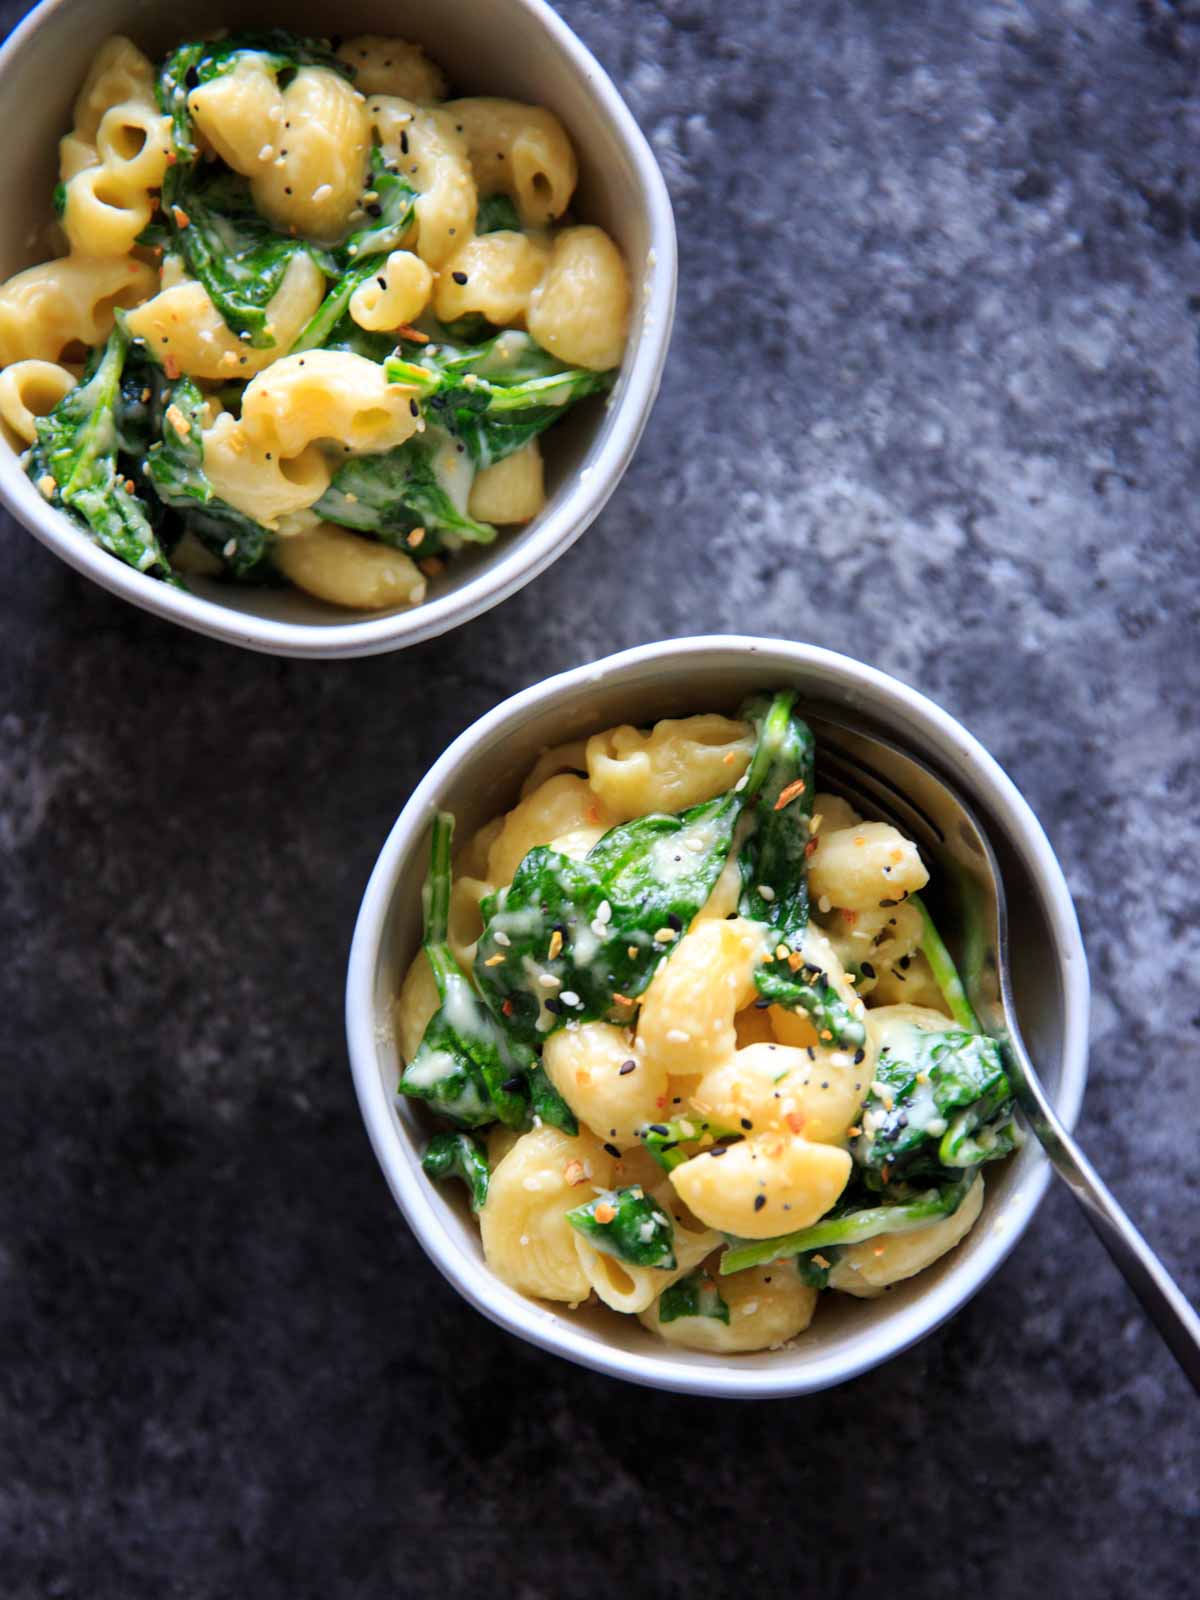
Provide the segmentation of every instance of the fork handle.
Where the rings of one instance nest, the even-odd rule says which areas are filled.
[[[1038,1089],[1027,1078],[1016,1085],[1019,1103],[1056,1171],[1073,1193],[1090,1223],[1193,1387],[1200,1393],[1200,1318],[1152,1249],[1124,1211]]]

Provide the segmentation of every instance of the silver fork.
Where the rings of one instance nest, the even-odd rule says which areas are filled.
[[[985,831],[961,796],[927,765],[883,739],[823,718],[809,717],[817,741],[819,786],[842,795],[864,816],[892,822],[917,843],[933,875],[927,900],[937,896],[939,931],[958,959],[966,990],[986,1031],[1004,1043],[1014,1096],[1029,1125],[1190,1382],[1200,1393],[1200,1318],[1057,1117],[1024,1044],[1018,1024],[1008,940],[1007,905],[1001,869]]]

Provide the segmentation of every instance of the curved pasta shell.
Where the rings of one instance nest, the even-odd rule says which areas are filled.
[[[647,730],[628,725],[616,726],[587,739],[585,751],[589,782],[620,822],[655,812],[675,813],[726,793],[745,773],[753,750],[753,732],[748,724],[718,715],[706,714],[679,719],[663,719]]]
[[[921,1272],[958,1244],[976,1223],[985,1198],[983,1174],[978,1174],[968,1193],[952,1215],[907,1233],[887,1236],[845,1247],[829,1275],[829,1287],[862,1298],[873,1298],[888,1286]]]
[[[603,371],[620,365],[629,328],[631,293],[625,262],[613,241],[598,227],[587,225],[564,229],[555,239],[549,267],[531,296],[526,314],[527,330],[540,345],[569,365]]]
[[[623,1029],[604,1022],[590,1022],[557,1030],[546,1040],[542,1063],[550,1079],[578,1118],[600,1139],[624,1151],[639,1146],[638,1128],[662,1115],[668,1082],[666,1070],[646,1062]],[[631,1061],[635,1063],[632,1071],[621,1071]]]
[[[852,1164],[849,1153],[841,1148],[774,1133],[755,1134],[729,1147],[720,1157],[705,1152],[676,1167],[669,1176],[677,1192],[700,1221],[720,1231],[751,1239],[771,1238],[813,1224],[830,1209],[848,1182]]]
[[[407,554],[383,544],[367,540],[326,522],[311,532],[278,540],[273,551],[276,564],[287,578],[314,597],[339,606],[360,610],[381,610],[418,603],[425,597],[426,581]]]
[[[539,1298],[577,1304],[588,1297],[591,1287],[575,1248],[576,1233],[565,1214],[611,1184],[613,1161],[586,1130],[575,1139],[545,1125],[522,1135],[492,1171],[487,1200],[479,1215],[484,1255],[492,1271],[515,1290]]]
[[[113,328],[116,308],[132,308],[152,294],[157,280],[152,268],[129,255],[102,258],[72,256],[38,265],[19,273],[0,286],[0,366],[31,358],[55,363],[73,344],[94,345],[104,342]]]
[[[660,1322],[658,1301],[639,1316],[643,1325],[666,1341],[690,1349],[715,1354],[741,1353],[777,1348],[804,1331],[811,1322],[818,1299],[818,1291],[801,1283],[794,1270],[784,1263],[749,1270],[716,1280],[731,1315],[728,1325],[716,1318],[684,1317],[665,1323]]]

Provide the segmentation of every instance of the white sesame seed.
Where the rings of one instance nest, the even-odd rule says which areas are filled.
[[[236,539],[231,537],[223,547],[222,554],[226,560],[232,560],[237,551],[237,544]]]
[[[776,897],[775,890],[767,884],[758,884],[757,891],[761,898],[770,903],[775,901]]]
[[[265,143],[260,149],[258,153],[258,160],[265,162],[271,160],[274,155],[274,147],[269,143]]]
[[[569,990],[565,990],[560,994],[560,999],[564,1004],[572,1006],[577,1006],[581,1004],[580,997],[576,992]]]
[[[321,203],[328,199],[333,193],[332,186],[327,183],[323,183],[314,190],[311,198],[314,203]]]
[[[675,942],[678,936],[674,930],[670,928],[660,928],[654,935],[655,942],[662,944],[667,944]]]
[[[540,985],[547,988],[556,988],[560,986],[561,980],[553,974],[549,973],[540,973],[538,980]]]
[[[598,907],[596,913],[596,921],[602,924],[606,924],[611,921],[612,913],[612,909],[610,904],[607,900],[603,900]]]
[[[504,947],[509,947],[511,942],[509,936],[501,930],[496,930],[493,936],[496,943]]]
[[[745,773],[733,787],[733,793],[741,792],[746,786],[748,781],[748,773]]]

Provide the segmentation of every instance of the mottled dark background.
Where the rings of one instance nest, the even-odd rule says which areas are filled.
[[[393,1207],[360,1125],[344,1054],[340,992],[355,909],[378,845],[417,777],[456,732],[514,688],[623,644],[703,629],[776,633],[846,650],[912,681],[966,721],[1008,768],[1044,820],[1074,889],[1095,976],[1093,1076],[1080,1129],[1102,1170],[1196,1297],[1198,1027],[1197,315],[1200,310],[1200,5],[1153,0],[928,1],[562,0],[561,9],[613,74],[654,143],[676,202],[682,255],[679,318],[663,393],[634,466],[597,525],[545,578],[460,633],[401,655],[339,665],[261,659],[173,629],[91,587],[10,523],[0,545],[0,896],[5,1104],[0,1123],[0,1590],[7,1599],[184,1600],[739,1594],[1114,1597],[1195,1593],[1200,1514],[1195,1402],[1066,1196],[1055,1189],[1007,1266],[953,1323],[890,1367],[811,1400],[742,1409],[626,1388],[527,1349],[468,1310],[426,1262]]]

